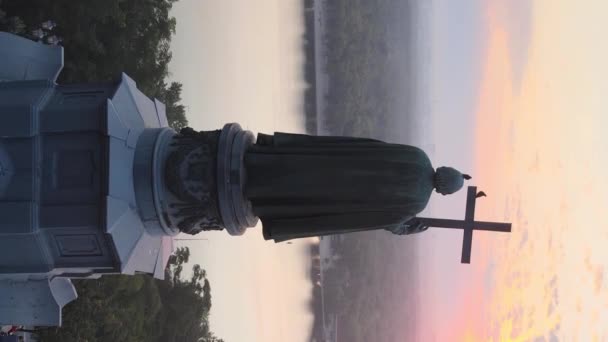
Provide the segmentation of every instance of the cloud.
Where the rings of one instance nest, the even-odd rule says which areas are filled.
[[[528,240],[528,231],[527,229],[522,232],[520,241],[518,249],[523,249],[525,246]]]
[[[600,294],[604,284],[604,280],[605,278],[604,273],[604,269],[600,266],[598,266],[594,273],[594,289],[596,294]]]
[[[487,293],[491,293],[494,288],[495,280],[496,263],[494,262],[490,262],[492,263],[489,263],[485,271],[484,278],[484,282],[485,292]]]
[[[531,41],[533,25],[533,10],[534,2],[527,0],[505,0],[499,2],[494,13],[508,34],[508,45],[509,55],[511,62],[511,70],[513,78],[513,88],[518,93],[521,86],[526,65],[527,65]]]
[[[553,276],[549,284],[549,288],[550,288],[552,292],[551,295],[551,300],[547,309],[547,316],[551,316],[559,305],[559,298],[557,286],[557,277]]]
[[[536,152],[533,160],[530,164],[528,168],[528,171],[532,172],[536,172],[539,171],[540,165],[540,160],[539,153],[537,150]]]
[[[559,325],[549,333],[549,342],[559,342],[559,337],[558,339],[559,331]]]

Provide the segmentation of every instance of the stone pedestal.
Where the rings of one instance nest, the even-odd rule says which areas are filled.
[[[138,90],[134,81],[124,75],[119,82],[106,84],[58,85],[49,80],[0,81],[0,293],[0,324],[60,325],[60,310],[63,305],[77,296],[68,278],[93,278],[108,274],[144,272],[162,279],[169,256],[173,251],[172,237],[180,230],[163,222],[162,200],[165,186],[163,172],[171,142],[176,133],[167,124],[163,104],[146,97]],[[18,311],[16,307],[28,307],[28,312]],[[31,304],[17,306],[15,301]],[[37,298],[33,304],[27,298]]]
[[[96,278],[106,274],[121,274],[147,273],[162,280],[169,257],[173,251],[173,237],[181,232],[195,234],[207,230],[225,230],[232,235],[239,235],[257,223],[249,202],[242,196],[246,177],[243,162],[244,152],[254,141],[252,132],[242,130],[238,124],[228,124],[222,130],[197,132],[189,128],[176,132],[168,126],[164,105],[141,94],[134,81],[124,74],[119,82],[104,84],[59,85],[54,83],[63,63],[62,47],[49,47],[0,32],[0,56],[5,63],[0,63],[0,205],[0,324],[53,326],[61,324],[61,307],[77,297],[69,278]]]
[[[63,67],[64,52],[62,46],[48,45],[37,43],[31,41],[6,32],[0,32],[0,81],[31,80],[46,80],[55,81]]]
[[[250,202],[243,197],[243,187],[246,177],[243,159],[245,151],[254,141],[253,133],[241,129],[237,123],[226,124],[222,130],[197,132],[189,128],[184,129],[174,137],[168,152],[165,181],[167,186],[164,194],[163,211],[166,215],[167,225],[176,227],[184,233],[193,234],[208,230],[225,230],[231,235],[242,235],[247,228],[255,226],[258,219],[253,215]]]
[[[244,155],[246,151],[255,141],[254,135],[249,131],[245,131],[236,123],[225,125],[221,133],[218,149],[218,163],[217,167],[218,173],[218,191],[220,207],[220,212],[226,229],[229,234],[235,236],[244,234],[247,228],[255,226],[259,219],[253,214],[251,202],[244,197],[244,185],[246,181],[246,170],[244,166]]]

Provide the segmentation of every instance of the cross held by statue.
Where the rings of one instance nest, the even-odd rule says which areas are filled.
[[[475,208],[477,197],[477,187],[473,186],[468,186],[465,216],[464,220],[428,218],[418,218],[425,225],[429,227],[458,229],[462,229],[464,233],[462,248],[461,263],[470,264],[472,246],[473,232],[475,230],[479,230],[499,232],[511,232],[511,223],[475,221]]]

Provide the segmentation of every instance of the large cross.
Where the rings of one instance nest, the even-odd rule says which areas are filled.
[[[461,263],[469,264],[470,262],[472,245],[473,231],[476,230],[481,230],[499,232],[511,232],[511,223],[490,222],[478,221],[474,220],[475,205],[477,196],[477,188],[474,186],[469,186],[468,189],[465,216],[464,220],[443,219],[431,218],[416,218],[422,221],[423,224],[429,227],[447,228],[458,229],[462,229],[464,233],[462,248]]]

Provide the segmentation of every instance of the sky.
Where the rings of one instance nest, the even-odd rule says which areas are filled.
[[[422,39],[428,36],[429,58],[419,65],[426,79],[421,94],[430,115],[419,123],[427,135],[418,143],[435,147],[432,155],[435,165],[452,165],[474,176],[471,182],[489,195],[478,201],[476,217],[481,220],[512,221],[512,234],[475,232],[471,265],[459,265],[461,232],[434,229],[414,237],[421,245],[419,284],[420,288],[420,341],[608,341],[608,218],[602,214],[608,203],[608,179],[602,174],[608,165],[602,128],[607,127],[608,50],[603,43],[607,1],[536,0],[435,0],[421,13]],[[298,69],[302,61],[297,46],[302,29],[297,0],[182,0],[174,6],[178,24],[172,47],[174,55],[171,67],[173,78],[184,84],[183,98],[192,126],[197,129],[216,129],[233,120],[254,131],[302,131],[299,94],[303,86]],[[208,270],[213,290],[212,328],[227,341],[305,341],[311,318],[304,308],[310,289],[305,277],[304,240],[287,246],[264,242],[258,228],[234,239],[223,233],[206,234],[209,240],[179,242],[191,246],[194,260]],[[457,218],[464,216],[465,191],[453,196],[433,198],[426,214]]]
[[[454,2],[446,0],[434,2],[430,31],[433,42],[429,96],[433,102],[432,139],[437,142],[436,158],[471,169],[473,183],[489,195],[478,201],[476,217],[483,220],[505,220],[513,223],[512,234],[475,233],[471,265],[457,265],[462,233],[435,231],[421,239],[430,251],[420,260],[425,294],[419,299],[427,306],[421,313],[423,324],[418,338],[425,341],[608,341],[608,220],[603,212],[608,202],[608,181],[603,173],[608,161],[602,129],[607,123],[605,96],[608,84],[606,60],[608,50],[603,46],[604,18],[608,5],[605,1],[470,1]],[[432,213],[462,218],[465,198],[461,196],[458,204],[443,199],[433,202]],[[470,125],[460,133],[453,132],[454,116]],[[456,151],[453,146],[465,149],[465,153]],[[445,144],[447,139],[453,139],[453,144]]]

